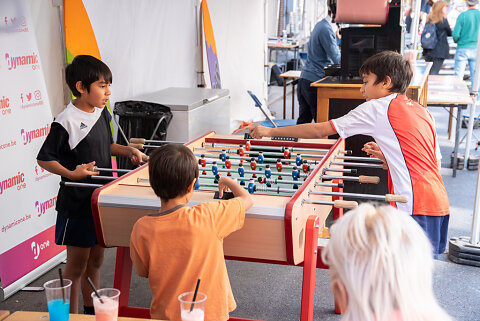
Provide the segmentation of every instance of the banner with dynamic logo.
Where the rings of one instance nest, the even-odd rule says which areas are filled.
[[[51,174],[36,164],[36,156],[50,129],[52,117],[41,64],[31,18],[24,0],[1,0],[0,5],[0,78],[0,157],[2,166],[0,166],[0,281],[4,299],[35,279],[49,266],[57,265],[64,257],[64,247],[56,246],[54,240],[54,228],[56,217],[55,205],[59,185],[59,177]]]

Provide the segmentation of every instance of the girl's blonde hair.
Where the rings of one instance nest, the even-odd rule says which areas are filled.
[[[443,10],[444,7],[448,6],[448,3],[444,1],[438,1],[433,4],[431,12],[427,15],[426,23],[430,23],[435,24],[439,22],[443,21],[444,17]]]
[[[349,212],[332,226],[330,241],[322,253],[322,259],[330,267],[332,278],[340,280],[344,284],[348,297],[348,306],[343,315],[342,321],[382,321],[391,320],[395,314],[399,313],[402,321],[452,320],[438,304],[432,291],[433,250],[427,237],[418,224],[408,215],[389,206],[376,207],[365,202],[356,209]]]

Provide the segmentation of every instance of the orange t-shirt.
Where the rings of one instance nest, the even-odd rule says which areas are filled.
[[[223,249],[223,239],[231,233],[239,229],[243,226],[245,215],[244,201],[239,198],[199,204],[191,208],[184,207],[162,216],[154,214],[140,218],[134,225],[131,237],[130,248],[130,255],[137,275],[148,278],[152,294],[152,300],[150,309],[151,317],[156,319],[181,320],[178,296],[185,292],[194,291],[197,279],[201,279],[199,290],[207,295],[205,310],[205,320],[228,320],[229,312],[233,311],[236,307],[227,272]]]

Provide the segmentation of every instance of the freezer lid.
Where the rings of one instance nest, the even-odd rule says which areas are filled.
[[[229,95],[229,89],[188,88],[170,87],[168,88],[154,92],[137,96],[128,100],[150,102],[160,104],[168,107],[173,111],[189,111],[208,103]]]

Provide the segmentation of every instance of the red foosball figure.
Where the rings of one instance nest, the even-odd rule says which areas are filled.
[[[243,145],[240,145],[238,151],[237,149],[237,154],[240,156],[244,156],[244,149]]]
[[[255,171],[257,167],[257,164],[255,158],[251,158],[251,160],[250,164],[251,170]],[[254,174],[251,176],[255,178],[256,176],[256,174]]]
[[[206,160],[204,155],[202,153],[200,160],[199,158],[199,163],[201,166],[202,167],[206,167]],[[202,172],[202,175],[206,175],[206,171],[204,169]]]
[[[304,160],[303,162],[302,169],[304,173],[308,174],[309,170],[309,166],[307,162],[307,160]]]
[[[282,172],[283,165],[280,159],[277,159],[276,168],[278,172]],[[283,179],[281,175],[279,175],[277,179],[281,180],[282,179]]]
[[[231,163],[230,156],[226,156],[225,165],[226,168],[229,169],[230,169],[232,164]],[[229,172],[227,172],[227,176],[231,176],[231,173]]]

